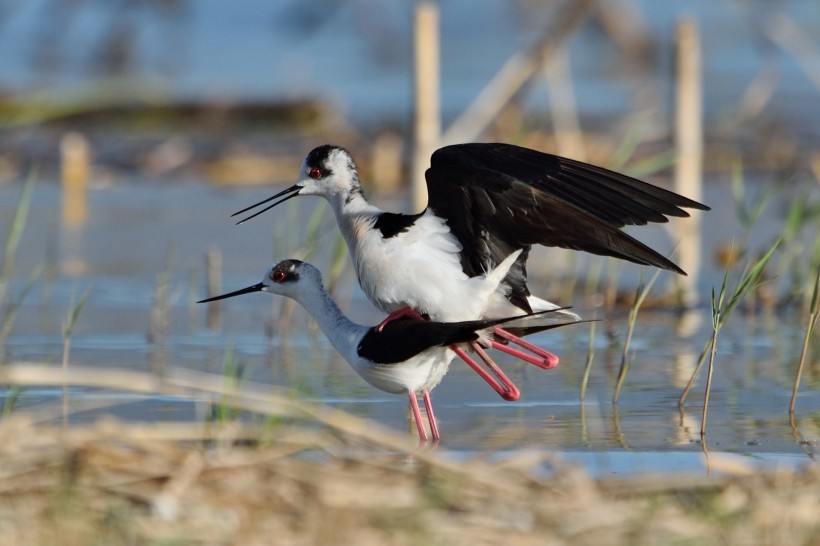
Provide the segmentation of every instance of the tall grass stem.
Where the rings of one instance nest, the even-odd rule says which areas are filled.
[[[61,369],[63,378],[62,387],[62,413],[64,426],[68,424],[68,389],[66,380],[68,372],[69,358],[72,336],[77,319],[85,304],[90,293],[90,287],[83,294],[77,304],[72,306],[67,317],[63,332],[63,345]]]
[[[613,397],[612,405],[617,405],[619,398],[620,392],[630,366],[628,355],[632,338],[637,320],[638,313],[648,294],[659,275],[662,270],[658,269],[655,272],[649,282],[643,285],[642,279],[637,286],[633,303],[630,309],[628,324],[628,329],[623,349],[621,363]]]
[[[809,349],[811,338],[820,316],[820,276],[820,265],[818,265],[811,302],[807,327],[795,376],[794,385],[789,407],[789,414],[794,414],[796,401],[797,396],[803,370]]]

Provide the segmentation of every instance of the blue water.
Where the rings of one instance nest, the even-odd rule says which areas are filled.
[[[134,180],[90,191],[90,221],[74,233],[59,227],[59,187],[44,181],[37,188],[9,290],[14,298],[35,266],[46,264],[51,272],[27,297],[4,349],[6,362],[60,363],[64,317],[86,288],[91,291],[72,337],[71,365],[109,367],[148,372],[168,365],[221,375],[225,350],[230,345],[247,381],[289,388],[297,397],[338,407],[413,436],[407,421],[405,397],[389,395],[369,387],[342,360],[300,308],[285,314],[282,300],[262,293],[222,302],[221,328],[214,333],[205,328],[205,307],[193,303],[204,296],[204,251],[217,248],[223,255],[223,288],[229,290],[256,283],[273,261],[297,255],[301,235],[291,231],[293,214],[309,215],[319,200],[293,200],[292,207],[236,227],[227,215],[267,194],[267,189],[215,190],[200,184],[150,185]],[[616,409],[610,404],[628,320],[624,311],[607,314],[579,298],[572,302],[580,315],[600,317],[592,343],[595,353],[586,399],[580,402],[580,386],[589,343],[589,325],[579,325],[533,336],[532,341],[560,355],[560,367],[546,372],[497,355],[500,364],[522,391],[520,402],[504,402],[468,367],[457,361],[433,395],[443,437],[440,449],[460,458],[477,453],[504,454],[522,448],[544,450],[603,474],[705,469],[699,438],[703,382],[699,381],[682,415],[676,406],[678,396],[710,334],[710,317],[706,307],[682,317],[668,311],[643,311],[632,344],[634,361]],[[816,457],[820,406],[816,364],[808,365],[798,401],[797,432],[789,426],[787,408],[804,329],[798,313],[746,319],[740,311],[721,332],[709,414],[707,445],[711,453],[728,453],[762,465],[807,463]],[[89,422],[104,414],[132,421],[202,421],[208,414],[208,400],[71,389],[72,422]],[[712,261],[713,244],[743,234],[731,207],[704,215],[706,239],[701,294],[720,281],[722,271]],[[347,268],[336,296],[352,319],[373,325],[383,317],[364,298]],[[15,407],[57,416],[62,389],[32,388],[21,393]],[[148,338],[151,306],[161,282],[170,308],[167,335],[154,344]],[[326,216],[317,254],[309,258],[325,271],[337,232],[332,216]],[[20,186],[0,186],[0,218],[11,218]],[[726,184],[716,180],[708,186],[707,203],[725,203]],[[772,205],[757,229],[780,225],[784,208]],[[659,227],[638,231],[662,250],[669,244]],[[544,284],[550,271],[530,268],[533,285]],[[640,268],[624,264],[620,277],[627,286]],[[558,271],[569,253],[555,250],[549,261]]]
[[[248,380],[292,389],[295,396],[339,407],[409,433],[405,399],[374,390],[353,373],[299,309],[288,315],[281,301],[263,294],[222,302],[221,329],[212,333],[204,327],[205,309],[193,303],[204,296],[204,252],[217,248],[223,259],[223,287],[228,290],[256,283],[272,262],[301,255],[301,226],[319,201],[299,200],[236,228],[228,214],[268,196],[272,188],[216,189],[191,178],[164,185],[132,175],[105,182],[96,178],[89,194],[89,222],[77,231],[60,226],[60,187],[44,179],[37,187],[8,294],[16,298],[34,268],[45,265],[45,276],[26,299],[4,348],[5,362],[59,363],[64,317],[86,289],[91,290],[72,339],[72,364],[149,371],[168,365],[220,374],[226,345],[232,346]],[[124,2],[35,0],[0,3],[0,93],[26,98],[51,97],[68,100],[93,90],[105,93],[104,78],[119,76],[128,82],[106,98],[116,102],[136,96],[162,102],[188,99],[210,101],[321,99],[356,126],[378,122],[409,128],[411,98],[411,34],[408,2],[245,1],[201,0],[179,3],[167,13]],[[586,400],[578,399],[588,343],[587,325],[539,335],[532,340],[561,355],[559,368],[546,372],[498,358],[523,393],[519,403],[502,402],[473,372],[457,361],[433,395],[444,439],[440,448],[458,458],[493,452],[501,456],[521,448],[545,450],[604,474],[704,469],[699,432],[703,382],[699,382],[682,415],[675,403],[710,332],[706,308],[684,318],[662,312],[642,312],[633,341],[634,361],[616,412],[610,402],[620,355],[627,319],[623,312],[605,316],[586,298],[570,302],[581,315],[603,318],[592,341],[595,353]],[[783,9],[813,37],[820,35],[820,11],[813,0],[769,2],[660,2],[636,0],[654,44],[645,65],[626,59],[595,24],[587,25],[569,41],[573,86],[582,119],[617,118],[644,108],[659,109],[659,119],[670,119],[674,26],[685,13],[697,15],[703,37],[706,131],[714,130],[734,108],[761,66],[772,62],[778,81],[763,118],[784,122],[797,137],[817,137],[817,91],[797,62],[770,42],[763,31]],[[804,375],[794,432],[786,411],[805,325],[791,308],[780,317],[733,317],[721,334],[709,416],[708,450],[763,464],[796,464],[816,460],[820,401],[816,358]],[[441,2],[442,107],[446,123],[458,116],[510,56],[532,41],[549,14],[539,2],[448,0]],[[751,231],[744,230],[732,204],[728,174],[709,177],[703,200],[716,210],[703,216],[704,244],[698,290],[705,299],[724,271],[713,259],[718,246],[751,240],[748,256],[765,249],[780,233],[789,207],[803,196],[796,184],[783,187]],[[132,421],[204,420],[208,400],[71,389],[72,422],[87,422],[107,413]],[[593,259],[570,260],[565,251],[536,251],[532,258],[531,287],[553,298],[550,275],[589,272]],[[336,296],[353,320],[372,324],[383,318],[364,299],[347,268]],[[112,29],[122,29],[134,45],[118,70],[102,70],[96,62]],[[152,344],[148,338],[150,311],[159,286],[170,306],[167,336]],[[19,410],[46,411],[57,406],[62,390],[26,389],[17,400]],[[326,271],[338,230],[326,213],[317,250],[309,259]],[[0,241],[5,241],[21,185],[0,185]],[[634,231],[640,239],[667,254],[675,244],[658,227]],[[535,81],[525,99],[534,114],[546,111],[546,86]],[[783,292],[793,272],[784,258],[770,268],[774,290]],[[641,269],[625,264],[618,274],[621,285],[631,290]],[[741,128],[742,139],[768,139],[768,130]],[[389,210],[407,210],[401,194],[380,202]],[[762,174],[751,189],[758,192],[780,176]],[[808,227],[799,238],[810,244],[817,236]],[[631,125],[611,127],[613,134],[632,131]],[[670,281],[664,272],[657,287]]]

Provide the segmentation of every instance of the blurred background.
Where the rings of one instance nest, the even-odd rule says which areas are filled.
[[[750,384],[778,385],[771,407],[787,404],[820,257],[820,7],[814,0],[657,2],[652,0],[550,1],[248,0],[240,3],[209,0],[0,0],[0,240],[6,246],[0,279],[3,362],[58,363],[71,337],[71,361],[84,365],[157,371],[173,365],[224,373],[228,353],[249,378],[288,386],[366,414],[375,411],[352,400],[383,400],[359,381],[291,305],[250,297],[204,308],[193,303],[207,295],[254,284],[273,262],[294,256],[317,263],[341,304],[354,319],[375,324],[381,317],[359,293],[333,217],[318,200],[295,200],[239,227],[229,215],[293,183],[303,156],[317,144],[332,143],[348,147],[357,160],[366,190],[385,210],[420,210],[424,191],[414,187],[433,148],[465,141],[504,141],[572,157],[638,176],[709,204],[714,211],[670,226],[636,229],[634,235],[681,263],[690,274],[687,281],[663,273],[646,302],[666,313],[639,332],[633,399],[649,413],[669,411],[710,334],[708,297],[727,271],[732,281],[780,238],[781,242],[763,277],[769,281],[752,291],[744,318],[723,349],[737,368],[722,381],[736,397],[723,423],[741,446],[772,423],[755,419],[746,429],[733,422],[756,403]],[[543,248],[532,256],[531,289],[589,316],[608,317],[588,345],[618,351],[636,284],[648,274],[636,266]],[[589,332],[580,329],[551,338],[566,354],[561,386],[543,391],[544,399],[576,399]],[[658,432],[647,443],[665,448],[671,436],[686,444],[689,427],[671,419],[655,428],[635,419],[633,429]],[[163,400],[148,400],[164,419],[189,418],[201,410]],[[589,389],[609,399],[617,365],[615,356]],[[818,367],[815,341],[807,403],[816,432]],[[442,398],[456,405],[487,393],[446,387]],[[54,398],[59,390],[27,390],[30,405]],[[555,411],[567,418],[565,432],[573,436],[578,405]],[[668,311],[684,306],[696,309],[685,324]],[[145,404],[115,413],[144,416]],[[290,342],[301,350],[297,359],[286,350]],[[465,409],[463,431],[474,425]]]
[[[119,176],[202,177],[205,181],[270,182],[273,175],[289,180],[295,168],[277,168],[286,152],[301,158],[309,141],[343,141],[366,163],[380,137],[396,135],[407,155],[413,130],[414,6],[425,3],[359,0],[247,1],[238,6],[211,0],[35,0],[0,3],[0,91],[2,98],[4,179],[8,179],[33,162],[56,166],[59,148],[52,143],[66,130],[75,129],[91,140],[95,165]],[[441,129],[446,136],[516,140],[555,150],[567,130],[582,132],[567,149],[606,164],[627,138],[640,141],[642,154],[672,148],[676,84],[676,36],[683,17],[696,21],[702,51],[702,91],[707,170],[723,170],[739,155],[755,169],[776,170],[811,165],[819,130],[815,115],[820,75],[817,35],[820,12],[811,0],[689,2],[682,4],[633,0],[569,3],[530,0],[474,2],[450,0],[430,4],[437,12],[439,32],[425,26],[423,38],[439,34]],[[519,75],[517,84],[483,128],[453,136],[448,132],[511,59],[537,54],[546,43],[543,67]],[[214,163],[241,152],[259,157],[273,173],[260,166],[247,173],[219,170]]]

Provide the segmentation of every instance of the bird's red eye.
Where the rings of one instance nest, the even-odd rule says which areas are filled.
[[[277,282],[281,282],[285,280],[286,276],[286,274],[282,271],[276,271],[273,276],[273,280]]]
[[[309,170],[309,177],[313,179],[317,179],[321,178],[322,174],[319,168],[314,167]]]

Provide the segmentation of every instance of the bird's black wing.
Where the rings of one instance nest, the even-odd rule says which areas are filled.
[[[475,327],[468,323],[449,323],[435,322],[410,318],[400,318],[386,323],[381,331],[377,331],[375,327],[370,329],[361,340],[357,349],[359,356],[380,364],[394,364],[403,362],[430,348],[446,346],[455,343],[472,341],[478,338]]]
[[[378,364],[395,364],[404,362],[426,350],[435,347],[445,347],[453,344],[469,342],[478,339],[478,332],[504,323],[538,315],[547,314],[557,310],[549,310],[525,315],[495,319],[485,319],[457,322],[441,322],[429,321],[412,318],[399,318],[386,323],[381,331],[371,328],[360,341],[357,351],[360,356]],[[574,321],[565,323],[519,328],[520,335],[525,335],[578,322]]]
[[[431,167],[426,172],[430,209],[445,220],[464,247],[461,258],[464,269],[470,275],[482,274],[487,266],[497,264],[516,249],[538,244],[585,251],[595,254],[619,258],[645,265],[651,265],[685,274],[677,265],[619,229],[627,225],[643,225],[649,222],[668,222],[668,216],[688,217],[684,208],[710,210],[706,206],[672,192],[612,171],[580,162],[508,144],[475,144],[451,145],[437,150],[431,158]],[[512,273],[525,290],[526,273],[521,262]]]

